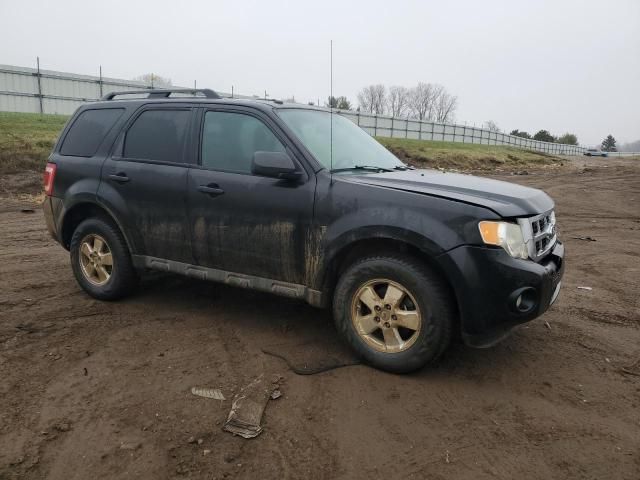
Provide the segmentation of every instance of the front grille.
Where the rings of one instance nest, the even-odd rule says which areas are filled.
[[[540,258],[547,254],[555,244],[557,238],[556,233],[556,225],[555,212],[552,210],[545,213],[528,219],[531,226],[531,246],[529,249],[531,257],[535,260]]]

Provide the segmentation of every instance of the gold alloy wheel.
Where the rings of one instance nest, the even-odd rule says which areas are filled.
[[[353,324],[360,337],[371,347],[380,352],[387,353],[398,353],[410,348],[418,338],[422,325],[422,316],[417,303],[409,291],[397,282],[385,279],[374,279],[363,284],[356,292],[353,298],[351,314]]]
[[[82,272],[86,279],[93,284],[99,286],[106,284],[111,276],[113,269],[113,260],[111,251],[107,243],[101,236],[94,234],[90,234],[83,238],[80,247],[80,263]]]

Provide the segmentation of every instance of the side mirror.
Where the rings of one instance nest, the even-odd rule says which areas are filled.
[[[251,169],[252,173],[256,175],[273,178],[288,180],[297,180],[302,176],[301,172],[297,171],[296,166],[292,159],[286,153],[280,152],[276,152],[256,151],[254,154]]]

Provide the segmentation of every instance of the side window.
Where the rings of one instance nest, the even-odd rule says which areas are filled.
[[[256,151],[285,152],[285,148],[265,124],[253,116],[237,113],[208,111],[205,115],[202,144],[202,166],[217,170],[222,170],[240,173],[251,173],[251,166],[253,155]]]
[[[73,123],[69,131],[66,135],[60,150],[61,155],[86,157],[90,157],[94,155],[103,139],[123,113],[124,109],[119,108],[117,109],[104,109],[86,110],[79,114]]]
[[[154,110],[146,110],[138,117],[128,130],[125,137],[123,153],[124,158],[142,159],[180,163],[184,162],[183,158],[185,137],[191,112],[187,110]]]

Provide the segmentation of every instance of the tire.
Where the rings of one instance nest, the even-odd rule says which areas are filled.
[[[90,218],[80,223],[73,233],[70,244],[70,258],[73,272],[78,283],[92,297],[102,300],[116,300],[129,294],[135,289],[138,279],[137,273],[132,263],[131,256],[125,240],[121,232],[111,221],[101,218]],[[102,269],[95,267],[92,262],[99,262]],[[95,256],[91,253],[87,257],[87,252],[96,252]],[[103,242],[101,247],[98,241]]]
[[[441,278],[428,269],[417,258],[401,255],[365,257],[352,265],[339,278],[333,297],[333,313],[337,328],[348,344],[369,364],[382,370],[397,373],[406,373],[417,370],[437,360],[450,344],[456,316],[455,303],[447,287]],[[419,328],[411,333],[414,325],[409,330],[402,327],[392,328],[395,322],[389,320],[389,314],[394,312],[399,315],[392,315],[396,320],[408,314],[414,319],[412,307],[419,316]],[[387,311],[387,316],[383,317],[389,303],[385,302],[390,285],[405,292],[399,308]],[[371,296],[368,286],[378,295],[373,302],[379,310],[373,310],[359,299],[366,297],[368,303]],[[381,327],[366,336],[362,334],[377,325]],[[376,315],[376,323],[371,323],[371,314]],[[386,333],[390,335],[392,342],[388,344]],[[379,280],[389,281],[385,288],[385,282],[375,283]],[[378,299],[383,301],[377,305]]]

